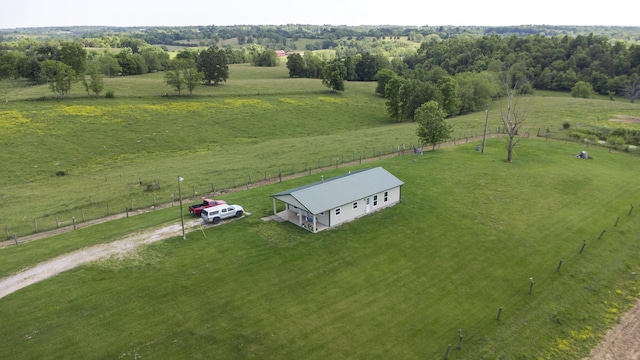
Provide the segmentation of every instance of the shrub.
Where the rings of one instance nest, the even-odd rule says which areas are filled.
[[[623,128],[615,128],[611,133],[612,136],[620,137],[622,138],[626,138],[627,136],[627,129]]]
[[[571,95],[572,97],[589,98],[593,97],[594,93],[594,92],[593,88],[591,84],[587,82],[580,81],[575,84],[575,85],[571,90]]]
[[[617,136],[611,136],[607,139],[607,143],[610,147],[618,149],[622,148],[625,144],[625,139],[621,137]]]
[[[584,139],[585,142],[597,144],[599,139],[598,136],[592,134],[588,134]]]
[[[563,129],[565,129],[565,130],[570,128],[571,126],[571,124],[567,121],[565,121],[562,125]]]
[[[114,90],[108,90],[107,92],[106,90],[105,97],[108,98],[113,98],[115,97],[115,93]]]

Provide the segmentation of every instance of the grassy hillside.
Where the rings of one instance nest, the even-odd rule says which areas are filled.
[[[394,151],[417,143],[414,124],[396,124],[386,115],[384,99],[374,94],[375,83],[348,82],[344,93],[334,94],[316,79],[289,79],[286,67],[258,68],[247,65],[231,66],[229,81],[218,86],[198,87],[193,97],[179,96],[163,83],[162,73],[105,79],[106,88],[115,91],[116,99],[87,97],[77,85],[69,99],[54,99],[47,86],[27,86],[20,82],[2,81],[0,98],[8,100],[0,104],[0,143],[4,150],[0,155],[4,171],[0,175],[0,223],[6,235],[23,235],[71,223],[71,219],[89,219],[131,208],[140,208],[177,199],[177,175],[185,178],[185,196],[196,198],[212,191],[252,183],[284,173],[299,172]],[[559,129],[563,123],[608,125],[608,120],[615,115],[637,115],[638,105],[601,99],[575,99],[559,94],[542,92],[529,100],[530,117],[525,126],[535,133],[539,129]],[[481,112],[451,119],[458,139],[481,135],[486,115]],[[494,131],[499,125],[499,102],[490,106],[490,128]]]
[[[409,155],[376,162],[404,181],[402,203],[333,230],[314,234],[287,223],[264,222],[259,218],[273,212],[269,194],[317,180],[320,174],[228,195],[227,200],[242,204],[253,214],[241,220],[188,235],[187,242],[177,238],[152,245],[127,259],[106,261],[78,268],[0,299],[0,317],[7,320],[0,329],[0,356],[4,358],[176,358],[343,359],[362,358],[442,359],[448,344],[453,344],[451,359],[583,358],[600,337],[638,297],[640,257],[638,212],[628,213],[630,200],[638,198],[638,158],[590,148],[594,160],[579,160],[572,156],[584,148],[573,144],[532,139],[523,142],[512,165],[504,162],[503,139],[491,139],[484,155],[474,151],[478,141],[417,156]],[[176,207],[81,230],[84,238],[123,237],[138,225],[179,217]],[[0,264],[30,253],[56,253],[55,247],[81,241],[76,232],[0,251]],[[464,336],[463,350],[456,350],[459,328]],[[326,177],[348,171],[343,168],[321,172]],[[536,279],[533,294],[529,294],[529,277]],[[499,307],[504,308],[500,321],[495,320]],[[556,271],[560,258],[564,261],[561,271]],[[579,253],[584,239],[588,245]]]

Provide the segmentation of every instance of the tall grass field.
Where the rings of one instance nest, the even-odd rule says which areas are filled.
[[[188,234],[187,241],[176,238],[153,244],[134,254],[77,268],[0,299],[0,315],[4,320],[0,332],[2,358],[251,358],[288,359],[365,358],[442,359],[451,343],[451,359],[582,358],[636,301],[639,291],[640,249],[638,212],[629,212],[629,203],[640,196],[636,182],[638,158],[592,148],[593,161],[574,158],[581,146],[534,139],[522,143],[515,163],[504,163],[503,139],[491,139],[483,155],[474,150],[478,142],[442,149],[421,156],[407,155],[378,161],[367,166],[382,166],[405,182],[400,204],[329,231],[313,234],[288,223],[265,222],[259,218],[273,213],[270,194],[319,179],[315,175],[230,194],[226,200],[244,205],[251,215],[225,225]],[[169,208],[1,250],[1,263],[30,254],[57,253],[57,247],[94,238],[122,238],[140,224],[157,222],[160,215],[179,223],[178,208]],[[366,166],[324,171],[325,178]],[[5,275],[18,269],[20,264],[2,270]],[[465,340],[458,350],[459,329]],[[535,281],[532,293],[529,278]]]
[[[178,199],[177,176],[184,177],[184,197],[197,199],[228,188],[249,185],[287,175],[377,156],[418,145],[414,123],[394,123],[386,114],[384,100],[374,93],[375,82],[348,82],[344,93],[334,94],[316,79],[289,79],[286,67],[258,68],[247,65],[235,65],[230,68],[231,79],[219,86],[203,86],[196,89],[193,96],[179,95],[163,82],[162,73],[105,79],[107,89],[115,91],[115,99],[89,97],[77,83],[69,98],[56,100],[47,85],[29,86],[22,82],[3,81],[0,89],[0,118],[0,162],[4,165],[0,177],[0,230],[5,238],[19,237],[64,226],[70,226],[74,217],[79,222],[112,214],[169,203]],[[562,94],[541,92],[528,102],[530,115],[524,130],[533,132],[562,129],[562,123],[625,126],[638,128],[639,124],[612,123],[608,120],[617,115],[636,116],[639,107],[626,101],[612,101],[601,99],[573,99]],[[486,118],[483,111],[450,119],[455,129],[455,138],[461,141],[482,135]],[[489,109],[489,133],[495,132],[500,125],[500,102],[495,102]]]
[[[115,95],[114,99],[88,97],[78,88],[66,99],[53,99],[48,88],[9,81],[0,82],[0,156],[0,228],[8,239],[70,224],[71,218],[88,219],[178,200],[178,176],[183,177],[182,192],[188,201],[212,194],[243,206],[251,215],[219,226],[149,245],[137,252],[76,268],[0,299],[0,358],[82,358],[443,359],[450,345],[449,359],[581,359],[640,297],[640,222],[638,218],[638,157],[597,147],[534,137],[538,131],[559,130],[563,125],[637,128],[640,124],[609,121],[617,116],[638,116],[638,105],[619,99],[574,99],[563,94],[540,92],[528,99],[528,118],[523,131],[533,134],[516,148],[514,163],[506,163],[505,138],[489,138],[484,154],[477,151],[486,119],[484,111],[450,119],[457,145],[418,155],[397,150],[418,144],[414,123],[393,123],[385,113],[384,99],[374,94],[375,83],[348,82],[344,93],[333,94],[317,80],[288,78],[286,67],[262,69],[244,65],[231,67],[231,79],[217,87],[199,87],[191,97],[173,93],[158,74],[104,80]],[[405,182],[400,204],[328,231],[312,234],[289,223],[266,222],[260,219],[273,213],[271,194],[350,171],[380,165]],[[76,249],[124,238],[133,233],[180,222],[179,208],[175,206],[0,249],[0,278]],[[489,106],[489,130],[499,127],[500,101]],[[279,182],[279,176],[294,173],[305,176]],[[588,150],[591,160],[574,158],[581,150]],[[276,182],[255,187],[266,178]]]

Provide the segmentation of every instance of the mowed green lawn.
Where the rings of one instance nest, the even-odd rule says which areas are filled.
[[[505,163],[504,139],[489,140],[485,154],[476,153],[477,141],[418,156],[409,155],[378,161],[367,166],[382,166],[405,182],[402,203],[327,232],[312,234],[293,225],[259,220],[273,211],[269,194],[317,180],[320,174],[227,195],[227,200],[243,204],[252,215],[225,225],[188,234],[187,241],[176,238],[154,244],[123,260],[111,260],[77,268],[0,299],[0,358],[107,358],[402,359],[442,359],[452,343],[450,359],[580,359],[640,296],[640,226],[637,209],[629,214],[630,204],[640,199],[637,158],[600,149],[588,149],[594,160],[575,159],[582,146],[529,138],[520,144],[514,164]],[[128,227],[180,218],[176,207],[81,230],[88,237],[119,237],[129,233]],[[28,251],[45,253],[57,243],[70,243],[73,233],[1,250],[0,263]],[[321,172],[326,178],[364,165]],[[462,350],[457,349],[459,329],[464,337]],[[531,276],[536,284],[529,295]],[[500,321],[496,320],[499,307],[503,308]],[[16,271],[5,267],[3,273]]]

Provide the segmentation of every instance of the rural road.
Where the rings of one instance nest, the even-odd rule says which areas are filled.
[[[161,240],[181,235],[182,230],[180,222],[160,228],[147,230],[147,231],[130,235],[123,239],[104,244],[89,247],[66,254],[38,264],[31,268],[19,272],[10,276],[0,279],[0,299],[12,293],[28,286],[84,264],[114,256],[123,256],[130,252],[134,252],[139,246],[152,243]],[[185,232],[201,225],[201,219],[185,220]]]

